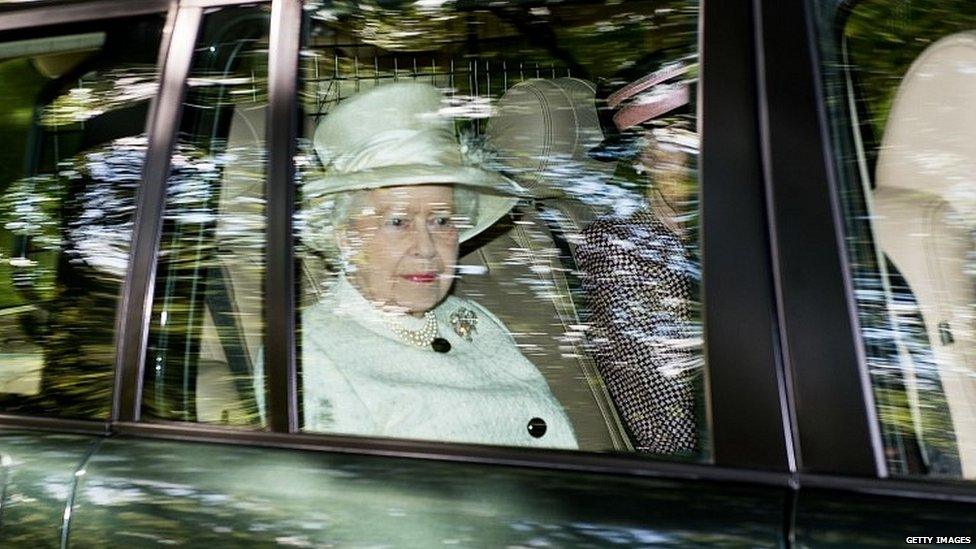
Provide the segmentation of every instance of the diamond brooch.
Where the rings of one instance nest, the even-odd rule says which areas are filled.
[[[450,317],[450,321],[454,331],[457,335],[469,342],[471,341],[476,329],[478,318],[474,311],[463,307],[453,312]]]

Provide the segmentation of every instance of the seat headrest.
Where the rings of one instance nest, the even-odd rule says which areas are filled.
[[[600,162],[589,158],[588,152],[599,145],[604,138],[597,111],[593,84],[583,79],[565,78],[527,80],[512,87],[498,101],[495,115],[489,120],[486,136],[493,149],[497,152],[505,170],[536,197],[562,194],[570,184],[588,181],[601,182],[612,177],[617,162]]]
[[[913,63],[902,80],[891,108],[877,162],[876,184],[878,188],[904,188],[938,195],[969,221],[976,221],[976,31],[968,31],[946,37],[929,46]]]

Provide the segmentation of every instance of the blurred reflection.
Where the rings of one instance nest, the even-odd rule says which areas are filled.
[[[643,547],[654,545],[704,547],[776,546],[781,538],[781,492],[733,485],[717,488],[700,483],[510,467],[488,467],[420,459],[409,459],[180,442],[110,438],[92,458],[79,485],[71,527],[71,544],[87,548],[154,545],[223,546],[374,547],[378,546],[435,547],[444,545],[467,547]]]
[[[207,13],[191,66],[177,146],[171,158],[171,171],[167,183],[166,204],[145,372],[144,413],[151,418],[250,426],[260,424],[254,392],[254,364],[262,344],[265,235],[264,205],[265,167],[265,108],[267,100],[267,42],[269,7],[231,7]]]
[[[506,175],[524,188],[517,203],[459,244],[457,264],[438,267],[445,301],[476,304],[478,320],[490,313],[520,352],[504,364],[531,363],[567,418],[579,448],[590,450],[630,450],[700,459],[708,448],[703,426],[703,366],[698,301],[695,101],[697,8],[696,2],[580,3],[531,7],[501,2],[490,7],[418,2],[405,6],[337,3],[315,6],[308,11],[310,35],[302,57],[303,103],[307,116],[298,159],[303,209],[296,216],[301,274],[303,348],[301,353],[306,429],[344,432],[330,423],[330,405],[307,401],[323,355],[334,363],[338,346],[357,359],[339,367],[350,374],[329,384],[347,400],[383,377],[376,369],[396,369],[396,360],[372,358],[370,340],[323,328],[309,319],[340,314],[342,289],[359,275],[348,275],[356,244],[367,248],[373,241],[360,237],[336,246],[334,220],[313,213],[322,193],[317,184],[336,151],[321,152],[317,132],[350,103],[408,80],[441,90],[444,98],[421,118],[453,122],[444,132],[456,135],[465,163]],[[423,377],[404,375],[396,380],[413,385],[395,400],[399,417],[436,419],[459,408],[447,399],[422,397],[456,373],[436,369],[437,352],[429,350]],[[484,406],[484,421],[508,417],[514,409],[491,402],[505,384],[477,384],[466,406]],[[471,421],[466,429],[386,434],[444,440],[479,440],[479,425]],[[424,159],[435,153],[421,142],[406,140],[402,152]],[[381,303],[398,303],[411,293],[392,285]],[[456,186],[452,198],[455,209],[463,201]],[[352,157],[373,160],[375,151]],[[520,421],[524,436],[530,416]],[[439,327],[453,335],[454,324]],[[343,135],[355,142],[355,131]]]
[[[77,479],[76,472],[86,456],[97,444],[93,437],[77,435],[18,431],[6,428],[0,437],[0,458],[3,504],[3,514],[2,533],[3,545],[11,547],[56,547],[61,543],[60,528]]]
[[[842,15],[843,34],[837,35],[835,4],[819,3],[825,59],[834,60],[822,67],[838,96],[829,102],[838,134],[837,146],[848,229],[847,241],[867,358],[889,469],[894,473],[976,478],[976,364],[973,360],[973,306],[976,301],[971,264],[974,253],[972,205],[976,203],[974,176],[976,153],[972,132],[976,90],[976,10],[971,2],[916,2],[909,6],[888,0],[864,0]]]
[[[114,331],[118,290],[127,266],[135,205],[134,196],[140,181],[146,146],[143,130],[149,98],[155,93],[158,77],[155,67],[163,19],[155,17],[61,27],[58,34],[38,37],[36,30],[10,34],[0,48],[0,137],[5,145],[0,151],[0,322],[0,407],[3,411],[85,418],[104,417],[109,409],[115,356]]]

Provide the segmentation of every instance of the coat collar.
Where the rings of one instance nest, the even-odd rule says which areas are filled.
[[[390,327],[390,323],[396,323],[409,330],[417,330],[423,327],[424,319],[400,313],[386,311],[376,306],[364,297],[352,283],[344,275],[340,275],[326,298],[319,303],[329,312],[337,316],[345,317],[373,332],[388,338],[400,341]],[[439,318],[443,315],[437,314],[439,328],[443,333],[444,327]],[[434,310],[435,315],[447,300],[443,300]]]

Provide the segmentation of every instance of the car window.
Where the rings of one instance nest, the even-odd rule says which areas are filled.
[[[704,399],[705,371],[701,335],[696,112],[698,1],[575,2],[545,5],[503,1],[458,4],[437,2],[309,3],[306,7],[299,82],[302,121],[297,147],[298,197],[295,217],[301,426],[307,432],[597,451],[629,450],[684,459],[707,459],[709,448]]]
[[[146,418],[251,426],[259,425],[254,390],[254,365],[260,354],[264,327],[263,294],[265,232],[264,205],[269,6],[236,6],[209,12],[204,17],[192,59],[177,140],[171,160],[145,368],[143,411]]]
[[[140,185],[146,148],[145,125],[149,104],[158,87],[157,61],[164,18],[160,15],[44,29],[34,28],[0,35],[0,222],[0,411],[79,418],[106,418],[110,407],[115,356],[115,322],[120,288],[128,263],[135,195]]]
[[[976,478],[976,334],[974,330],[974,199],[976,195],[976,143],[972,130],[976,115],[976,4],[964,1],[919,1],[866,0],[849,3],[838,13],[835,2],[814,2],[817,8],[823,63],[846,221],[846,239],[862,333],[888,467],[894,474]]]

